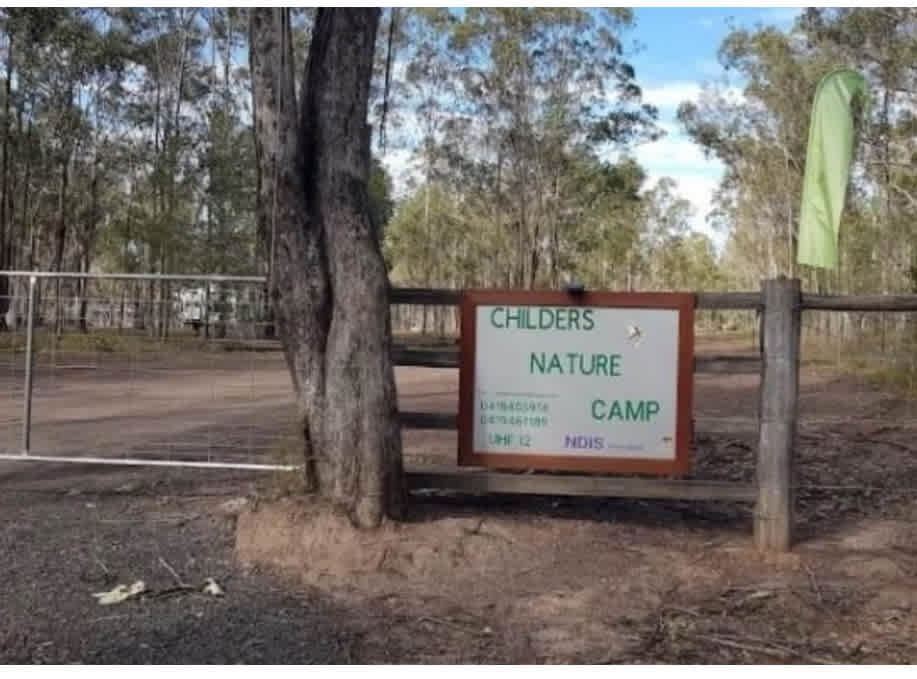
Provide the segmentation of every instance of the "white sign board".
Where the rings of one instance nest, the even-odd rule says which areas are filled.
[[[463,312],[462,427],[470,426],[471,432],[463,431],[459,462],[491,466],[606,471],[636,471],[672,473],[685,470],[690,433],[690,394],[693,375],[693,299],[690,295],[646,294],[591,294],[577,299],[562,293],[507,293],[503,302],[495,292],[470,294]],[[466,324],[473,326],[473,337],[466,337]]]

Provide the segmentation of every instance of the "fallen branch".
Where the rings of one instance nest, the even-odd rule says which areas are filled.
[[[721,646],[785,660],[790,657],[794,657],[812,664],[836,664],[835,661],[828,660],[813,656],[798,650],[757,639],[739,639],[688,633],[680,633],[683,637],[698,641],[704,641]]]
[[[129,617],[126,615],[111,615],[92,619],[88,622],[93,623],[97,623],[116,620],[123,619]]]
[[[476,625],[456,623],[450,620],[428,616],[419,617],[417,622],[427,622],[440,625],[478,636],[486,636],[492,633],[488,626],[481,630],[476,629]]]
[[[870,443],[874,445],[882,445],[898,449],[911,454],[917,453],[917,451],[912,447],[905,444],[887,440],[860,437],[856,439],[858,443]]]
[[[93,557],[95,561],[101,568],[106,576],[110,576],[110,570],[106,565],[98,556],[94,555]]]
[[[816,595],[820,604],[824,604],[823,596],[814,572],[812,570],[807,563],[803,562],[803,566],[807,573],[809,577],[812,588]]]
[[[160,556],[159,559],[160,564],[170,572],[180,588],[189,588],[190,586],[186,584],[174,569],[164,558]]]
[[[194,593],[199,593],[199,589],[186,584],[182,584],[171,588],[168,588],[154,592],[148,592],[144,594],[143,598],[148,599],[157,599]]]

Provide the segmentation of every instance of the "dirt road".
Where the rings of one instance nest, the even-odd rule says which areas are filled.
[[[742,504],[651,502],[549,498],[417,498],[409,522],[388,535],[378,563],[369,569],[344,567],[347,553],[323,570],[296,535],[313,525],[298,506],[267,502],[274,491],[272,476],[230,472],[106,468],[8,463],[0,467],[0,662],[915,662],[913,606],[917,606],[917,552],[911,527],[917,515],[917,453],[914,448],[916,403],[851,378],[807,368],[803,381],[798,487],[799,547],[790,556],[765,560],[750,551],[751,508]],[[248,461],[273,459],[290,439],[289,380],[278,356],[215,355],[204,364],[128,363],[111,356],[37,369],[32,450],[58,454],[151,455]],[[696,386],[698,449],[692,475],[703,478],[752,480],[758,378],[698,375]],[[401,408],[455,412],[457,375],[449,370],[398,369]],[[101,607],[91,593],[140,578],[157,592],[176,584],[170,569],[191,584],[213,576],[226,585],[227,597],[214,599],[195,594]],[[18,451],[22,374],[12,370],[0,377],[0,439],[8,451]],[[406,431],[406,456],[411,464],[454,461],[455,435],[441,432]],[[237,512],[223,503],[242,497],[261,498],[260,510],[243,509],[237,536]]]

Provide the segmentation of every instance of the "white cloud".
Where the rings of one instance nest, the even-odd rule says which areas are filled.
[[[676,181],[675,193],[691,203],[694,211],[690,224],[693,229],[709,236],[719,248],[722,244],[722,235],[714,231],[707,223],[707,216],[712,209],[714,193],[719,184],[724,168],[716,158],[705,158],[702,150],[681,132],[675,123],[661,123],[662,127],[668,132],[667,136],[653,143],[642,145],[633,151],[633,155],[647,173],[646,191],[664,177],[668,177]]]
[[[671,81],[643,88],[643,100],[655,106],[663,112],[674,112],[680,104],[686,101],[697,102],[704,90],[704,85],[697,81]],[[741,100],[743,96],[742,90],[735,86],[718,89],[729,100]],[[722,75],[721,69],[709,75]],[[713,70],[712,64],[708,67]]]
[[[719,178],[685,173],[672,175],[667,174],[651,176],[643,191],[648,191],[657,185],[659,181],[666,177],[675,181],[674,194],[690,203],[693,212],[689,218],[689,226],[694,231],[708,236],[720,252],[725,244],[725,235],[713,229],[707,222],[707,217],[712,210],[714,194],[719,184]]]
[[[413,159],[413,149],[389,149],[381,158],[381,162],[392,179],[393,187],[393,197],[397,200],[404,198],[408,192],[408,187],[411,180],[418,181],[420,177],[420,173]]]
[[[688,174],[673,177],[677,184],[677,193],[683,198],[691,202],[695,209],[691,225],[694,230],[710,236],[717,245],[721,245],[722,236],[713,231],[705,220],[713,207],[713,196],[719,184],[719,177],[700,176]]]
[[[647,187],[653,187],[662,177],[669,177],[676,182],[675,193],[682,198],[690,202],[693,209],[693,214],[690,221],[691,228],[710,237],[717,246],[722,246],[723,235],[713,230],[707,222],[707,217],[713,208],[713,198],[720,181],[720,173],[711,174],[706,168],[698,170],[685,168],[679,171],[671,172],[660,172],[650,171]]]
[[[691,140],[674,119],[664,119],[659,125],[667,133],[664,137],[654,142],[642,145],[635,149],[633,154],[639,163],[646,169],[648,176],[647,186],[652,186],[663,177],[669,177],[677,183],[676,193],[691,203],[695,211],[690,223],[692,228],[711,237],[718,246],[722,245],[722,236],[711,229],[707,222],[707,215],[712,209],[713,195],[721,179],[724,168],[716,158],[707,158],[700,147]],[[676,83],[661,89],[683,95],[700,92],[700,86],[689,83]]]
[[[639,162],[651,171],[662,174],[681,171],[711,171],[715,172],[720,169],[719,164],[715,161],[706,159],[700,147],[682,134],[677,132],[671,132],[663,138],[655,142],[642,145],[636,149],[634,154]]]
[[[643,88],[643,101],[653,105],[660,109],[676,109],[683,101],[696,101],[699,97],[702,90],[700,83],[691,81],[675,81]]]
[[[697,101],[703,91],[702,83],[696,81],[679,80],[657,84],[644,89],[644,100],[660,108],[659,127],[666,133],[664,137],[652,143],[643,144],[633,149],[632,154],[648,173],[647,185],[651,186],[662,177],[671,177],[677,184],[676,193],[692,203],[695,213],[692,219],[692,228],[711,237],[718,246],[722,245],[722,236],[707,226],[706,219],[712,207],[713,195],[723,174],[723,166],[717,159],[705,157],[701,148],[690,140],[675,117],[676,106],[685,101]],[[399,138],[402,144],[391,144],[381,160],[393,179],[395,197],[404,198],[411,182],[419,182],[421,177],[417,161],[413,156],[413,143],[403,143],[420,139],[420,123],[413,110],[401,111],[397,124],[389,132],[392,139]],[[725,90],[729,99],[742,98],[742,92],[736,86]],[[612,153],[608,159],[613,160],[618,154]]]
[[[689,81],[673,81],[644,89],[645,100],[657,106],[661,113],[659,125],[667,135],[653,143],[641,145],[634,152],[636,159],[647,170],[649,186],[665,176],[672,178],[677,184],[676,193],[690,202],[695,210],[691,223],[692,228],[711,237],[718,247],[722,246],[723,237],[707,225],[707,216],[712,208],[713,195],[725,169],[716,158],[707,158],[700,147],[689,139],[675,118],[675,108],[684,101],[697,101],[703,91],[702,83]],[[724,92],[728,100],[740,100],[743,95],[738,87],[729,87]]]

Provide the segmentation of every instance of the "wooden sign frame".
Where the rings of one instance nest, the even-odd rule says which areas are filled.
[[[607,473],[637,473],[668,476],[681,475],[689,471],[692,431],[694,360],[694,311],[697,297],[691,293],[645,293],[529,291],[465,290],[460,303],[461,315],[458,433],[458,465],[511,470],[515,469]],[[665,309],[678,311],[678,360],[676,384],[676,406],[675,457],[663,460],[648,458],[618,458],[590,455],[535,454],[520,452],[495,453],[474,451],[474,416],[477,307],[490,305],[587,307],[600,308]]]

